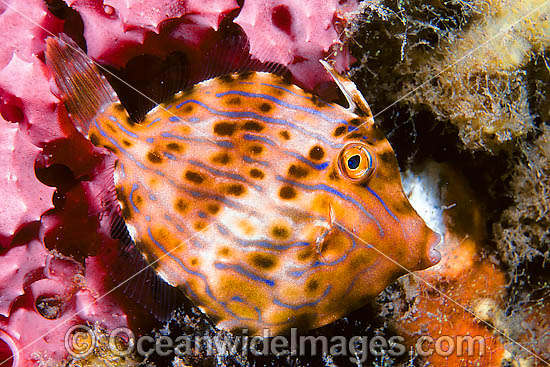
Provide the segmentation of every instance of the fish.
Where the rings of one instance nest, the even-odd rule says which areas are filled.
[[[403,190],[396,156],[388,141],[375,123],[369,106],[353,82],[340,74],[326,62],[321,61],[348,102],[349,107],[327,102],[274,73],[257,71],[231,73],[205,80],[175,94],[150,110],[141,121],[134,121],[95,64],[67,37],[51,38],[47,39],[46,61],[77,130],[96,146],[110,150],[116,157],[111,179],[117,231],[129,234],[127,250],[136,252],[131,261],[141,262],[160,280],[152,282],[142,280],[140,288],[153,283],[158,304],[164,303],[163,284],[190,299],[218,328],[237,333],[281,335],[294,328],[305,330],[324,326],[363,306],[401,275],[434,266],[440,259],[436,247],[442,238],[430,229],[410,204]]]

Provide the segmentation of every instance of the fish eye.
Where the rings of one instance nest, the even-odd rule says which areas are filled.
[[[343,147],[339,155],[338,165],[341,172],[345,177],[355,182],[361,182],[369,178],[373,173],[375,169],[375,163],[372,155],[366,145],[362,143],[350,143]]]

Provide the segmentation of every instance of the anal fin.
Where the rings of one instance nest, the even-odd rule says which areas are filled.
[[[111,236],[115,239],[119,239],[122,243],[119,253],[112,266],[112,277],[116,285],[120,285],[123,292],[134,301],[140,304],[160,322],[164,322],[170,319],[172,312],[185,302],[184,296],[178,288],[173,287],[161,278],[147,262],[143,256],[137,248],[128,231],[125,222],[121,216],[114,214],[111,230]]]

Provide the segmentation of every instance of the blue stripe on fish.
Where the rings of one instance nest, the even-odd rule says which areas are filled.
[[[204,108],[213,114],[233,118],[247,118],[256,119],[271,124],[282,125],[298,131],[305,135],[323,142],[324,143],[333,148],[339,148],[343,147],[343,144],[335,143],[321,135],[306,130],[300,127],[295,124],[282,119],[268,117],[260,115],[254,112],[242,111],[220,111],[212,108],[200,101],[190,99],[192,100],[187,100],[177,105],[176,108],[180,108],[186,104],[190,103],[194,103]]]
[[[274,281],[270,279],[261,277],[247,270],[239,265],[233,264],[215,263],[216,269],[223,270],[232,270],[252,280],[264,283],[271,287],[275,285]]]
[[[297,305],[293,305],[285,303],[276,299],[273,300],[273,303],[277,305],[282,307],[287,308],[294,310],[298,310],[305,307],[309,307],[317,305],[320,302],[328,295],[331,289],[331,286],[329,285],[324,292],[320,297],[320,298],[314,301]]]
[[[158,122],[162,119],[161,118],[157,118],[155,119],[150,123],[147,125],[146,126],[146,127],[150,127],[151,126],[157,122]]]
[[[138,138],[140,137],[136,134],[128,130],[122,125],[117,121],[115,121],[117,126],[121,130],[127,135],[133,138]]]
[[[136,213],[140,213],[139,209],[136,206],[133,200],[133,198],[134,192],[140,187],[136,184],[133,184],[131,191],[129,195],[129,200],[133,208]]]
[[[352,245],[350,249],[349,249],[339,258],[331,262],[326,262],[317,260],[312,264],[303,270],[297,271],[291,271],[287,273],[293,277],[298,278],[309,272],[314,270],[316,268],[326,266],[330,267],[339,264],[345,260],[348,256],[356,247],[356,243],[352,236],[347,233],[348,238],[352,241]]]
[[[185,137],[180,135],[176,135],[169,132],[162,132],[161,131],[160,136],[168,138],[173,138],[184,141],[189,141],[201,143],[212,143],[218,146],[226,148],[233,148],[234,146],[233,142],[227,141],[215,141],[208,139],[189,137]]]
[[[233,235],[225,226],[220,223],[217,223],[216,226],[218,230],[222,236],[230,236],[241,245],[247,247],[259,247],[264,249],[273,250],[286,250],[290,248],[306,247],[311,246],[309,242],[300,241],[284,245],[280,245],[266,241],[260,241],[244,240],[240,238]]]
[[[266,137],[249,134],[244,134],[243,137],[245,140],[252,141],[259,141],[263,142],[272,146],[276,146],[276,143],[272,140]]]
[[[212,174],[217,176],[230,178],[238,181],[243,182],[255,188],[256,190],[261,192],[263,190],[261,186],[251,183],[242,176],[238,174],[226,172],[210,167],[206,165],[201,162],[194,160],[189,160],[188,162],[193,165],[204,169],[208,171]]]
[[[373,190],[367,185],[364,185],[365,188],[380,202],[386,211],[396,222],[400,223],[399,219],[395,216],[387,206],[381,197]]]
[[[194,271],[186,267],[181,260],[170,252],[165,249],[153,236],[150,228],[148,226],[147,231],[149,239],[164,253],[164,255],[169,257],[173,260],[186,272],[190,274],[198,277],[203,280],[205,286],[205,290],[208,296],[217,302],[217,300],[213,294],[209,286],[205,275],[199,272]]]
[[[226,95],[236,95],[253,98],[258,98],[265,99],[287,108],[304,112],[320,117],[326,121],[341,124],[347,124],[347,121],[342,119],[335,119],[331,118],[318,110],[288,103],[268,94],[254,93],[239,91],[230,90],[226,92],[216,94],[216,97],[222,97]]]
[[[363,205],[355,199],[347,195],[346,195],[332,187],[324,184],[309,185],[289,180],[279,175],[276,175],[277,180],[297,186],[306,190],[312,191],[319,190],[331,193],[346,201],[350,202],[363,212],[368,218],[375,222],[378,227],[381,238],[385,235],[382,227],[377,219],[369,212],[366,209]]]
[[[127,151],[123,148],[113,139],[100,128],[98,123],[97,120],[94,120],[94,124],[95,126],[103,137],[104,137],[118,149],[132,160],[139,167],[145,169],[147,169],[147,167],[137,160]]]
[[[298,97],[310,100],[314,100],[313,99],[312,97],[304,96],[300,94],[294,92],[289,89],[285,88],[281,86],[271,84],[267,83],[260,83],[258,84],[285,91],[288,93]],[[327,106],[334,109],[334,106],[324,101],[320,101],[322,102]]]
[[[284,154],[292,156],[296,158],[300,161],[317,170],[323,170],[327,168],[329,164],[329,162],[325,162],[318,164],[313,163],[303,156],[297,153],[291,151],[287,151],[286,150],[282,151]]]
[[[244,162],[249,163],[257,163],[263,166],[268,167],[269,167],[269,163],[266,161],[257,160],[252,158],[248,156],[243,156],[242,158]]]

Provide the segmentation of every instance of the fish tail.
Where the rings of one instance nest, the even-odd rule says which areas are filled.
[[[64,34],[59,37],[49,37],[46,41],[46,62],[53,74],[56,83],[62,95],[66,107],[78,131],[86,137],[91,123],[96,116],[113,103],[119,103],[119,98],[104,76],[100,73],[94,63],[74,41]]]

